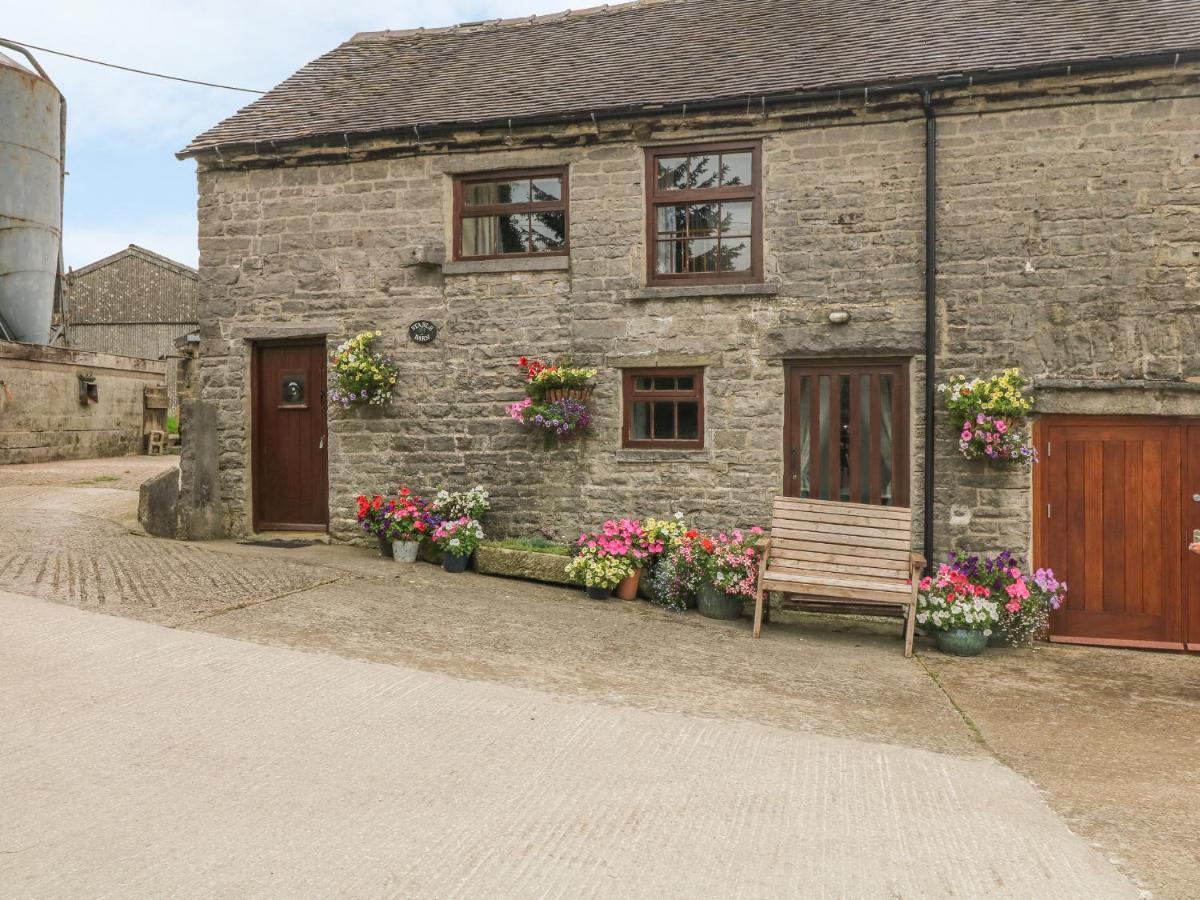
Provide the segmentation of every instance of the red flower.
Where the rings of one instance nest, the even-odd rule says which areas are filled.
[[[711,552],[715,549],[715,545],[712,540],[706,538],[701,541],[701,545],[706,551]]]
[[[694,540],[695,538],[699,536],[699,532],[693,529],[694,530],[689,530],[685,533],[685,537],[690,540]]]
[[[528,361],[526,357],[523,356],[519,358],[518,365],[523,368],[528,365]]]

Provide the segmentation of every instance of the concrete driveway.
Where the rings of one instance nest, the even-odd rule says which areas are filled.
[[[80,463],[0,469],[0,634],[0,894],[15,896],[177,896],[1114,897],[1137,896],[1134,880],[1164,896],[1186,896],[1197,870],[1185,844],[1196,823],[1190,811],[1170,822],[1153,801],[1138,819],[1153,835],[1125,841],[1111,804],[1128,802],[1129,793],[1098,791],[1042,748],[1021,758],[1021,694],[1044,673],[1070,678],[1058,650],[957,661],[926,652],[922,660],[903,660],[895,628],[788,616],[755,643],[743,624],[676,616],[641,604],[589,604],[577,592],[397,565],[345,546],[280,550],[234,544],[185,545],[129,534],[133,484],[160,462]],[[1166,666],[1159,682],[1182,683],[1195,669]],[[1186,772],[1196,759],[1185,741],[1171,762]],[[1051,707],[1057,726],[1074,727],[1069,703]],[[1199,707],[1184,696],[1173,714],[1184,719]],[[1051,808],[1024,774],[1051,788]],[[1107,752],[1095,726],[1087,753]]]

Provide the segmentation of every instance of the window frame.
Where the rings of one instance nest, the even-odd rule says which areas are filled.
[[[452,237],[454,261],[523,260],[568,256],[570,252],[570,214],[569,175],[567,165],[549,167],[488,171],[457,175],[453,178],[453,230]],[[552,251],[471,255],[464,254],[462,244],[464,218],[558,210],[564,213],[564,243],[561,249]],[[467,206],[465,202],[466,187],[473,184],[540,177],[560,177],[562,182],[561,200],[554,202],[535,202]]]
[[[646,157],[644,194],[646,213],[647,285],[678,286],[701,283],[724,284],[759,283],[764,281],[763,251],[762,180],[762,140],[653,146],[644,148]],[[745,272],[659,273],[656,266],[658,243],[657,206],[718,201],[741,201],[750,200],[752,204],[751,227],[751,267]],[[713,153],[750,152],[752,156],[752,184],[749,188],[742,186],[660,191],[657,176],[657,160],[662,157]]]
[[[622,370],[622,449],[677,450],[702,450],[705,445],[705,412],[704,367],[700,366],[682,367],[656,367],[628,368]],[[654,402],[659,400],[674,401],[695,401],[697,405],[697,440],[640,440],[632,438],[632,424],[634,405],[638,402]],[[637,391],[636,386],[637,377],[694,377],[696,386],[690,391]]]

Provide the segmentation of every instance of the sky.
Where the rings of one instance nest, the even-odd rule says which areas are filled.
[[[597,4],[592,0],[406,0],[338,2],[299,0],[0,0],[0,37],[157,72],[263,90],[273,87],[306,63],[360,31],[444,26],[462,22],[540,14]],[[178,83],[113,70],[33,51],[68,101],[67,171],[64,222],[65,264],[77,268],[134,243],[192,266],[197,263],[195,164],[174,156],[190,139],[254,99],[253,95]]]

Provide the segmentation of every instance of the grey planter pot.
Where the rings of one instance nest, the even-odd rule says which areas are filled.
[[[392,541],[392,555],[396,562],[400,563],[413,564],[416,562],[420,546],[420,541]]]
[[[445,571],[453,573],[461,573],[466,571],[469,560],[468,556],[457,556],[443,551],[442,560],[442,566]]]
[[[966,657],[978,656],[987,647],[988,639],[983,630],[977,629],[954,628],[939,631],[934,635],[937,648],[947,654]]]
[[[741,617],[743,608],[743,602],[742,598],[729,595],[723,591],[705,582],[700,587],[697,593],[697,608],[701,615],[710,618],[722,620],[734,620]]]

